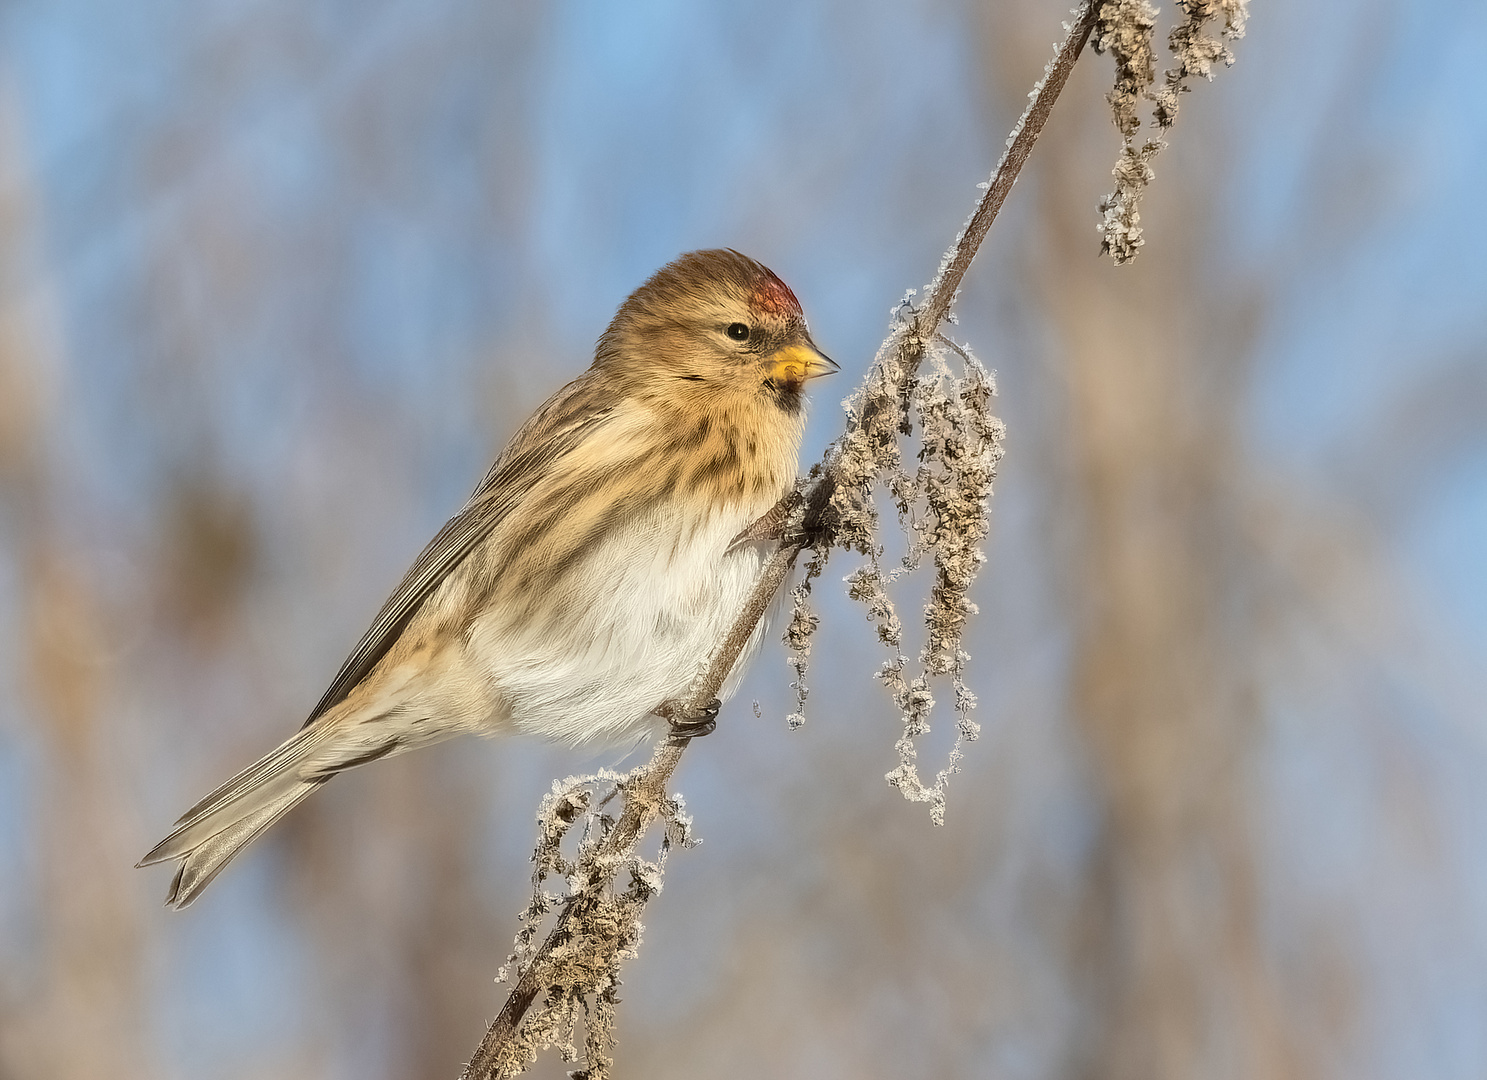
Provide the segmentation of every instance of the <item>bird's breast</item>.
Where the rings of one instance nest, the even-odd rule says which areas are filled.
[[[763,565],[761,544],[732,545],[741,532],[773,507],[793,483],[800,431],[729,410],[645,415],[627,408],[619,411],[605,438],[596,436],[533,489],[491,543],[486,601],[466,636],[468,662],[484,671],[515,727],[566,741],[624,738],[656,722],[649,714],[663,702],[684,694],[739,615]]]
[[[468,648],[510,710],[510,721],[519,729],[569,742],[624,740],[659,722],[650,714],[663,702],[684,695],[743,608],[763,563],[759,544],[729,548],[735,538],[756,516],[753,506],[689,507],[677,502],[625,523],[595,541],[592,551],[570,567],[557,587],[517,620],[501,609],[488,610],[471,630]]]

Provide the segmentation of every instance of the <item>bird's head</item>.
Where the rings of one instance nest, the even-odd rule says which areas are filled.
[[[801,411],[803,385],[810,379],[837,371],[839,367],[813,345],[798,299],[774,273],[759,263],[730,249],[690,252],[663,267],[625,301],[598,344],[595,366],[660,395],[686,400],[699,393],[729,396],[741,395],[770,401],[789,414]]]

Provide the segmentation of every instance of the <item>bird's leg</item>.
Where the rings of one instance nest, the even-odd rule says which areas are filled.
[[[721,708],[721,700],[714,698],[709,702],[695,709],[689,708],[674,700],[665,702],[654,711],[669,723],[671,728],[670,741],[676,743],[707,735],[715,730],[717,717]]]

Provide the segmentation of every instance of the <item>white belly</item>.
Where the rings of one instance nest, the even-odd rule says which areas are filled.
[[[684,696],[745,605],[765,559],[759,545],[750,544],[724,555],[730,543],[756,515],[735,510],[714,512],[706,521],[653,519],[618,530],[566,577],[561,592],[544,605],[544,617],[516,626],[494,611],[476,620],[467,647],[467,661],[487,672],[510,728],[572,743],[629,741],[665,723],[652,714],[661,703]],[[765,633],[765,619],[752,636],[720,695],[730,697]]]

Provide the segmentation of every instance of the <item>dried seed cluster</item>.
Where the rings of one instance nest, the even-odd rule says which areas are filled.
[[[917,330],[916,313],[907,298],[894,313],[895,324],[861,389],[845,403],[848,423],[825,463],[836,481],[820,542],[796,597],[786,637],[795,670],[798,703],[804,703],[804,668],[816,619],[806,605],[810,579],[819,575],[832,545],[865,554],[867,561],[846,577],[849,597],[863,603],[881,641],[893,654],[878,672],[901,714],[904,728],[895,748],[900,763],[887,777],[908,799],[929,803],[933,822],[943,824],[948,777],[957,771],[963,742],[975,739],[980,727],[969,717],[976,700],[963,681],[968,656],[960,646],[968,617],[976,612],[968,594],[982,562],[991,487],[1002,452],[1004,426],[990,412],[994,379],[968,351],[937,335],[926,341]],[[955,697],[957,736],[946,764],[929,786],[919,776],[915,739],[929,730],[928,717],[934,704],[931,679],[949,677]],[[888,590],[894,582],[920,568],[928,556],[935,571],[924,613],[927,636],[915,671],[903,649],[903,625]],[[879,516],[872,494],[879,487],[888,494],[907,539],[907,550],[898,567],[884,568]],[[904,442],[919,432],[913,472],[905,467]],[[954,375],[948,361],[952,353],[960,357],[961,375]],[[804,718],[799,711],[790,718],[793,727]]]
[[[1232,66],[1235,57],[1224,41],[1243,37],[1248,14],[1248,0],[1175,0],[1184,15],[1167,39],[1175,61],[1164,77],[1162,86],[1154,92],[1156,61],[1153,40],[1157,12],[1147,0],[1103,0],[1091,42],[1097,52],[1112,54],[1116,68],[1115,86],[1107,97],[1124,143],[1114,168],[1115,188],[1101,203],[1102,248],[1118,265],[1130,261],[1144,243],[1138,207],[1145,188],[1154,177],[1150,163],[1168,143],[1159,135],[1138,141],[1142,123],[1137,109],[1142,98],[1153,101],[1155,126],[1164,134],[1175,123],[1181,94],[1190,90],[1189,81],[1194,75],[1211,81],[1216,60]],[[1224,20],[1219,37],[1210,36],[1207,25],[1219,16]]]
[[[644,929],[639,918],[647,901],[661,890],[666,857],[673,846],[693,846],[691,822],[680,796],[665,798],[657,809],[665,826],[657,859],[646,860],[633,850],[607,857],[605,842],[617,820],[605,810],[616,794],[638,797],[633,785],[640,771],[625,775],[605,770],[556,782],[538,810],[538,842],[533,855],[533,896],[519,920],[524,924],[496,981],[513,979],[533,965],[540,991],[497,1066],[496,1076],[518,1076],[546,1046],[556,1047],[565,1061],[579,1060],[576,1038],[580,1018],[584,1025],[584,1067],[570,1074],[579,1080],[601,1080],[609,1075],[620,962],[634,957]],[[548,913],[566,903],[569,930],[544,952],[537,943]],[[564,843],[576,835],[576,849],[571,858],[564,853]],[[552,892],[548,884],[558,878],[564,885]],[[621,889],[616,882],[627,877],[629,883]]]

